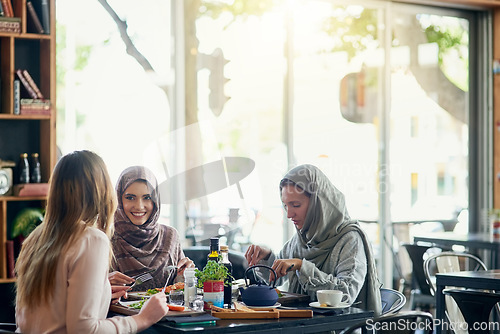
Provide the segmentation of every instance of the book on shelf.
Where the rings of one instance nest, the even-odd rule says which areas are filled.
[[[51,106],[50,101],[43,99],[20,99],[20,115],[51,115]]]
[[[46,34],[50,34],[50,13],[48,0],[41,0],[42,23],[42,24]]]
[[[3,7],[1,0],[0,2],[0,16],[5,16],[4,10]]]
[[[2,0],[0,1],[4,12],[4,16],[7,17],[14,17],[14,14],[12,5],[11,0]]]
[[[23,72],[21,69],[17,69],[16,72],[17,75],[23,86],[25,90],[31,98],[36,99],[37,99],[38,96],[29,83],[23,74]]]
[[[22,72],[24,76],[28,82],[31,87],[32,87],[36,94],[38,99],[44,99],[44,97],[40,90],[38,86],[33,79],[29,73],[25,68]]]
[[[15,276],[15,262],[14,245],[14,241],[12,240],[6,240],[5,245],[6,245],[7,265],[7,277],[10,278],[14,278]]]
[[[21,31],[21,18],[17,17],[10,17],[0,16],[0,32],[7,32],[20,33]]]
[[[16,79],[15,81],[14,79],[14,113],[15,115],[19,115],[20,113],[20,80]]]
[[[27,1],[26,4],[29,15],[34,26],[36,32],[39,33],[43,34],[44,33],[44,29],[42,25],[39,17],[31,1]]]

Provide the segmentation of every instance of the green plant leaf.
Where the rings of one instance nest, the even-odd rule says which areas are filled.
[[[44,217],[42,209],[38,208],[25,208],[20,211],[14,219],[13,223],[13,227],[11,235],[12,239],[22,234],[25,238],[42,222]]]
[[[202,288],[204,282],[212,280],[224,280],[229,277],[232,278],[232,277],[225,265],[222,262],[222,256],[219,255],[219,261],[208,261],[205,267],[201,270],[195,269],[195,275],[198,280],[197,287]]]

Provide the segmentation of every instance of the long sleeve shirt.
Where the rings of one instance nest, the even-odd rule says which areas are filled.
[[[108,271],[109,241],[106,235],[96,228],[87,228],[82,235],[59,260],[57,268],[54,296],[48,305],[39,305],[33,309],[16,309],[16,320],[19,331],[25,334],[30,333],[84,333],[88,334],[97,333],[137,333],[137,325],[133,317],[120,317],[106,318],[109,309],[111,298],[111,288],[108,278]]]
[[[327,259],[320,270],[315,263],[302,258],[302,265],[300,269],[292,271],[280,281],[277,282],[281,284],[285,282],[289,275],[297,275],[300,286],[292,286],[288,285],[286,291],[296,293],[305,294],[309,295],[312,301],[317,301],[316,291],[326,289],[331,289],[340,290],[349,296],[348,303],[354,302],[363,286],[367,270],[366,256],[362,239],[359,233],[355,231],[352,231],[347,233],[336,243]],[[264,264],[271,265],[275,259],[286,259],[294,257],[284,251],[286,247],[277,255],[273,253]]]

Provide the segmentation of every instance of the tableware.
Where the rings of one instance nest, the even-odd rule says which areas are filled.
[[[260,283],[251,285],[244,288],[243,287],[239,288],[242,298],[243,302],[248,306],[272,306],[277,302],[278,298],[278,294],[275,288],[276,280],[273,280],[273,286],[264,285]],[[262,267],[270,269],[273,273],[275,278],[277,277],[276,272],[271,267],[263,265],[255,265],[248,268],[245,272],[245,279],[249,271],[254,269],[257,267]]]
[[[119,300],[119,304],[125,307],[135,309],[140,310],[140,308],[141,308],[143,303],[142,300],[131,301],[127,301]],[[135,307],[133,307],[137,305],[138,306],[140,305],[140,307]]]
[[[139,300],[143,298],[149,298],[153,295],[147,293],[146,291],[135,291],[133,292],[127,292],[127,298],[125,299],[137,299]]]
[[[169,303],[175,305],[184,305],[184,292],[181,290],[172,290],[169,294]]]
[[[169,284],[170,280],[172,277],[172,275],[174,280],[177,275],[177,267],[172,265],[170,265],[165,269],[169,271],[169,275],[164,286],[162,290],[162,292],[165,292],[166,287],[172,284]]]
[[[325,304],[329,306],[334,306],[334,307],[338,305],[342,302],[345,302],[344,297],[347,301],[348,295],[339,290],[319,290],[316,292],[318,301],[321,304]]]
[[[153,278],[150,272],[152,271],[149,271],[147,272],[136,277],[135,276],[135,281],[130,287],[131,289],[136,286],[139,285],[143,284],[143,283],[152,279]]]
[[[308,305],[314,308],[323,309],[333,309],[333,310],[346,308],[351,306],[351,304],[344,302],[339,303],[337,306],[320,306],[322,305],[318,302],[312,302]]]
[[[254,306],[244,305],[251,309],[256,309],[254,310],[263,309],[272,309],[280,307],[281,305],[281,304],[277,302],[273,305],[269,306]]]

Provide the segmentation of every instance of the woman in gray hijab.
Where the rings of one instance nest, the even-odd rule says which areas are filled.
[[[262,246],[250,245],[245,255],[250,266],[259,263],[269,265],[276,271],[279,285],[288,280],[287,292],[306,294],[315,302],[316,298],[316,291],[326,289],[340,290],[349,296],[348,302],[361,301],[360,307],[381,314],[380,285],[370,243],[356,220],[351,219],[346,208],[344,196],[317,167],[310,165],[301,165],[290,170],[280,182],[281,199],[288,218],[292,221],[296,229],[294,236],[286,242],[279,254],[273,254],[271,250]]]

